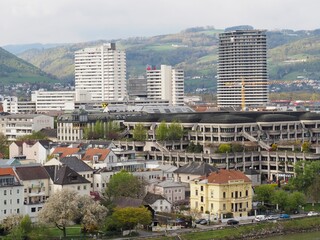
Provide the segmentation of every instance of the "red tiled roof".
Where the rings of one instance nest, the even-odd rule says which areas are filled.
[[[58,147],[53,151],[52,155],[58,154],[62,154],[58,156],[61,158],[65,158],[63,157],[71,156],[71,155],[76,153],[79,152],[80,148],[76,148],[62,147]]]
[[[0,176],[10,175],[15,176],[15,174],[12,168],[0,168]]]
[[[230,170],[220,169],[219,171],[213,172],[206,178],[208,181],[208,183],[223,184],[227,183],[231,180],[244,180],[244,182],[251,182],[251,181],[245,174],[240,171],[236,170]],[[205,179],[205,178],[206,177],[202,178]]]
[[[89,148],[91,149],[87,149],[84,156],[83,156],[82,160],[91,160],[89,161],[93,160],[93,156],[99,156],[98,160],[100,161],[104,161],[109,153],[110,153],[110,149],[105,149],[93,148]]]

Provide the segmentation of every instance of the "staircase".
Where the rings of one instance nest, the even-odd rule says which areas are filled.
[[[258,143],[258,145],[262,148],[266,150],[270,150],[271,147],[268,144],[261,140],[257,140],[257,139],[246,132],[242,131],[241,133],[243,137],[244,137],[249,140],[249,141]]]

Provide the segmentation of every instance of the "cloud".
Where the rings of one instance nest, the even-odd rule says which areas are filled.
[[[135,36],[148,36],[176,32],[188,27],[212,25],[218,28],[222,28],[244,24],[248,24],[257,28],[270,29],[280,28],[303,29],[313,29],[318,28],[318,10],[320,6],[320,1],[316,0],[240,0],[160,0],[156,1],[144,0],[56,0],[0,0],[0,29],[1,33],[0,45],[8,44],[41,42],[42,43],[76,42],[100,39],[114,39]]]

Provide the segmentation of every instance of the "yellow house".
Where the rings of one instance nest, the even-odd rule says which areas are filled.
[[[190,182],[190,208],[195,209],[203,213],[210,213],[211,216],[215,216],[218,219],[223,218],[223,214],[232,213],[234,218],[247,216],[252,207],[252,184],[250,179],[243,173],[237,170],[226,170],[222,169],[205,176],[201,177]]]

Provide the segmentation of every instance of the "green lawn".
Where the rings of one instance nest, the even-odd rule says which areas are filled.
[[[73,226],[67,227],[67,236],[77,236],[81,235],[81,229],[80,225],[75,225]],[[53,228],[49,228],[48,231],[50,232],[50,236],[54,237],[58,237],[63,236],[63,232],[57,228],[55,227]]]
[[[304,211],[309,212],[309,211],[313,211],[320,212],[320,203],[314,204],[314,205],[313,207],[311,203],[309,203],[304,207]]]

